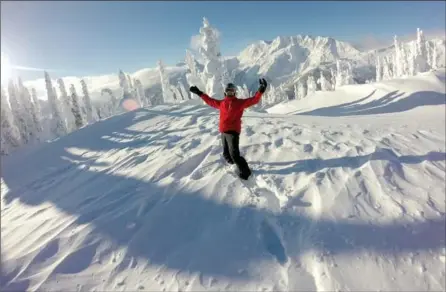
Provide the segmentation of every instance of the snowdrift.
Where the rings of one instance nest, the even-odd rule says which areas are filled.
[[[318,116],[328,116],[335,117],[357,115],[370,115],[395,113],[416,110],[412,113],[416,115],[420,114],[419,107],[424,107],[426,113],[434,110],[443,111],[446,109],[443,106],[431,108],[430,106],[445,105],[446,101],[445,76],[445,68],[431,72],[420,74],[419,76],[395,79],[390,80],[377,83],[358,85],[347,85],[342,87],[335,91],[322,92],[318,91],[313,94],[307,96],[303,99],[278,104],[266,110],[270,113],[291,114]]]
[[[410,291],[445,290],[445,158],[444,71],[420,77],[361,86],[346,86],[341,92],[319,93],[306,99],[269,109],[272,114],[247,112],[244,117],[241,150],[256,174],[250,182],[241,182],[223,162],[217,125],[218,116],[215,110],[198,103],[142,109],[110,118],[79,130],[53,142],[2,158],[1,253],[0,290],[5,291],[17,290],[110,291],[163,291],[243,290],[248,291],[355,291],[362,290]],[[409,98],[417,94],[416,102]]]

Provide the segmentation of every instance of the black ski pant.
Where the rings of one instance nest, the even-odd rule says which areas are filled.
[[[251,175],[251,171],[245,159],[240,155],[239,146],[239,140],[240,134],[234,131],[230,131],[221,134],[222,141],[223,147],[223,156],[226,161],[231,164],[236,164],[238,168],[238,172],[241,179],[247,179]]]

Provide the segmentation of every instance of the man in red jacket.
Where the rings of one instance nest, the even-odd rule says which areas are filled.
[[[239,146],[239,138],[241,131],[241,120],[244,110],[245,109],[258,103],[266,89],[267,83],[265,79],[259,79],[260,87],[254,96],[246,99],[238,99],[236,96],[236,87],[231,82],[226,86],[224,99],[222,100],[213,99],[204,93],[195,86],[190,87],[191,92],[201,97],[206,104],[219,110],[220,110],[219,126],[219,130],[221,133],[223,148],[223,156],[228,163],[237,165],[240,178],[247,180],[251,174],[251,171],[245,159],[240,155]]]

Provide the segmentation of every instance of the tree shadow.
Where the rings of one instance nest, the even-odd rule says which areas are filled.
[[[330,116],[334,117],[339,116],[366,115],[383,114],[407,111],[421,106],[442,105],[446,104],[446,99],[444,94],[432,91],[421,91],[413,93],[404,98],[398,99],[400,97],[404,95],[404,93],[398,93],[398,91],[393,91],[378,99],[362,104],[361,103],[372,96],[374,92],[362,99],[352,102],[340,105],[321,108],[311,111],[296,114],[300,115],[325,116]]]
[[[90,229],[83,240],[82,248],[63,260],[52,273],[75,273],[85,270],[91,263],[99,245],[105,240],[109,244],[108,253],[99,252],[99,261],[106,261],[114,250],[126,248],[116,268],[126,269],[134,261],[146,260],[153,266],[194,273],[199,273],[203,276],[222,277],[242,280],[255,279],[255,275],[238,271],[248,270],[252,263],[275,260],[282,265],[292,257],[297,257],[310,250],[323,250],[333,254],[349,254],[368,249],[385,254],[406,251],[420,251],[444,247],[444,218],[404,224],[375,225],[363,222],[316,220],[308,217],[298,211],[277,213],[251,206],[236,206],[209,196],[205,190],[207,177],[202,181],[201,188],[193,190],[174,182],[168,185],[149,180],[126,176],[111,171],[77,167],[73,160],[83,160],[82,154],[68,153],[66,149],[73,147],[98,151],[123,149],[120,143],[103,140],[102,136],[123,130],[135,122],[135,115],[139,115],[138,120],[149,119],[154,114],[140,111],[112,119],[111,125],[93,125],[40,149],[32,155],[32,164],[24,157],[17,166],[17,159],[2,161],[2,176],[10,191],[2,197],[6,204],[16,200],[27,205],[36,206],[47,203],[67,214],[75,217],[74,226],[88,224]],[[304,162],[304,171],[313,171],[325,167],[357,167],[372,157],[364,156],[355,158],[345,158]],[[12,289],[16,283],[11,281],[19,271],[4,268],[2,272],[1,290]],[[405,163],[416,163],[424,159],[437,160],[444,159],[444,153],[431,153],[424,157],[396,157]],[[37,257],[48,257],[48,251],[59,244],[54,238],[39,253]],[[273,221],[287,228],[287,234],[282,236]],[[303,200],[294,202],[297,207],[308,207],[310,203]],[[303,246],[300,242],[305,237],[309,242]],[[26,277],[25,273],[16,280],[21,281]],[[297,171],[290,167],[288,173]],[[61,256],[55,248],[54,255]],[[381,157],[377,153],[373,158]],[[387,155],[379,159],[388,159]],[[181,171],[185,173],[185,165]],[[189,174],[195,170],[190,168]],[[175,176],[175,171],[169,175]]]
[[[317,158],[313,159],[300,160],[285,162],[273,162],[269,163],[257,162],[250,162],[254,165],[266,165],[272,167],[288,166],[286,168],[276,169],[257,169],[256,174],[273,174],[286,175],[299,172],[314,173],[326,168],[359,168],[366,163],[372,161],[380,160],[389,162],[396,166],[396,170],[400,169],[402,164],[417,164],[426,161],[434,162],[437,161],[446,161],[446,153],[442,152],[433,151],[423,155],[406,155],[398,156],[392,149],[384,148],[377,148],[373,153],[366,155],[341,157],[328,159],[321,159]]]

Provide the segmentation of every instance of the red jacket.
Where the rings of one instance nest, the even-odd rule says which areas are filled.
[[[219,129],[220,132],[235,131],[240,134],[241,130],[241,118],[245,109],[256,104],[260,101],[262,94],[258,90],[254,96],[246,99],[239,99],[235,97],[231,97],[225,96],[224,100],[217,100],[210,97],[206,94],[202,94],[200,97],[204,100],[206,104],[220,110],[220,114]]]

